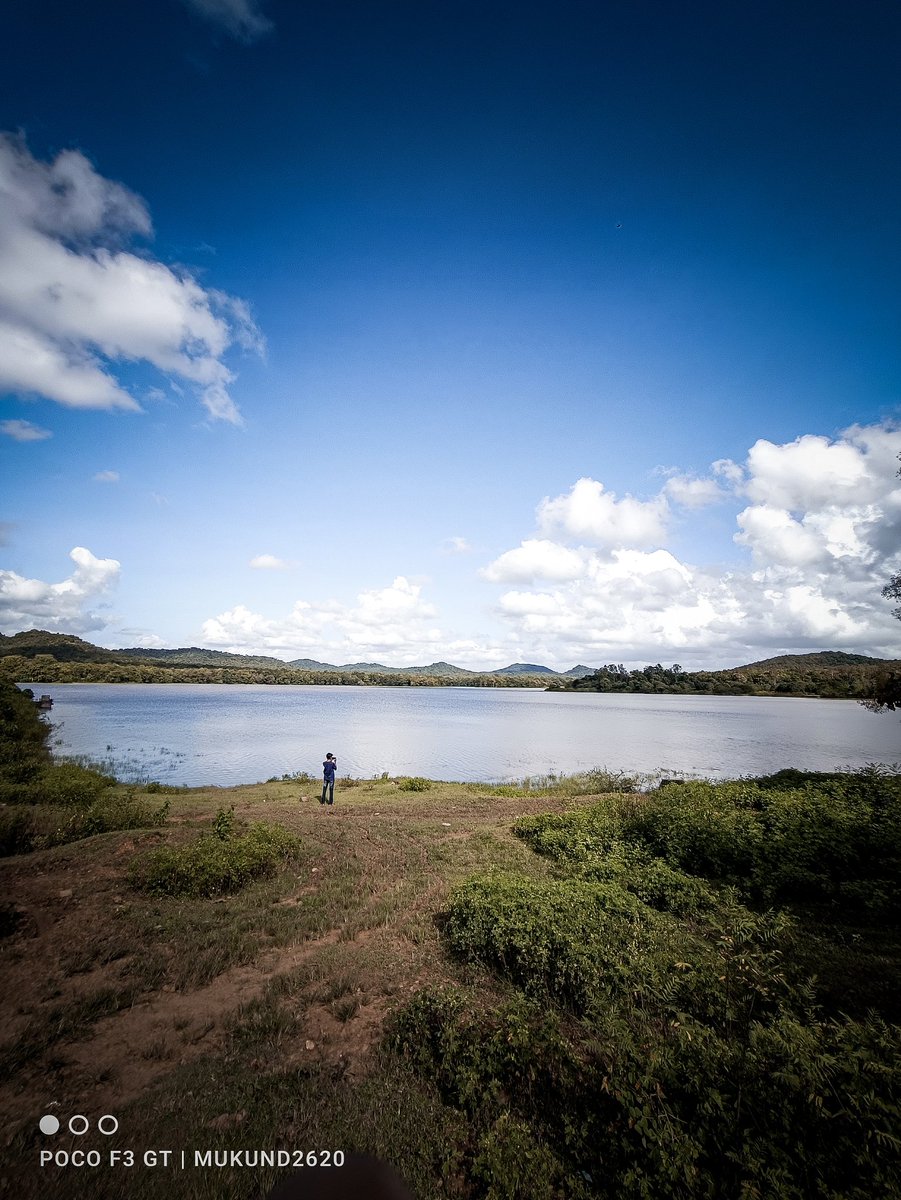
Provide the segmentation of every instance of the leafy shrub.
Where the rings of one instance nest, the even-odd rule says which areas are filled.
[[[741,900],[818,899],[885,914],[897,911],[901,785],[897,772],[869,772],[662,787],[650,796],[620,795],[569,813],[519,820],[515,832],[550,861],[555,878],[540,880],[498,873],[473,879],[454,891],[441,928],[455,954],[493,970],[508,987],[510,999],[487,1010],[465,992],[420,993],[392,1025],[393,1044],[437,1084],[449,1102],[465,1110],[474,1130],[467,1172],[475,1195],[497,1197],[527,1195],[530,1171],[537,1195],[579,1200],[642,1200],[764,1196],[790,1200],[859,1200],[901,1194],[901,1029],[880,1019],[826,1018],[816,1005],[813,984],[793,971],[797,922],[783,911],[752,911]]]
[[[39,716],[30,690],[22,690],[6,680],[0,680],[0,783],[3,793],[0,800],[13,799],[13,793],[6,794],[8,788],[28,783],[39,775],[49,761],[47,743],[52,727]]]
[[[748,902],[768,904],[784,900],[827,901],[888,916],[901,913],[901,774],[870,769],[855,773],[817,776],[792,789],[770,786],[788,775],[784,772],[763,781],[747,780],[715,784],[694,781],[665,785],[643,797],[616,797],[571,813],[523,819],[514,830],[537,851],[570,870],[595,871],[598,877],[618,875],[627,887],[627,870],[615,870],[617,857],[636,873],[651,903],[651,875],[661,884],[665,873],[650,864],[655,860],[680,873],[687,896],[692,890],[685,876],[735,887]],[[679,892],[677,879],[670,877],[665,890]]]
[[[398,786],[401,791],[422,792],[430,789],[432,784],[429,779],[421,777],[403,777],[398,780]]]
[[[12,806],[0,808],[0,857],[26,853],[65,844],[110,831],[157,827],[164,824],[168,816],[169,802],[157,807],[137,799],[132,792],[104,794],[87,808],[53,805]]]
[[[65,823],[57,832],[50,844],[60,844],[111,831],[158,827],[164,825],[169,813],[170,805],[168,801],[157,807],[137,799],[133,792],[104,795],[87,808],[73,812]]]
[[[129,872],[130,883],[138,889],[155,894],[195,896],[207,896],[238,891],[252,880],[270,875],[298,851],[299,841],[281,827],[259,823],[251,825],[242,835],[223,838],[214,833],[203,835],[194,842],[179,847],[160,847],[132,865]]]
[[[113,787],[116,783],[115,778],[95,769],[78,763],[62,761],[47,767],[32,786],[35,802],[66,806],[89,806],[94,804],[106,789]]]
[[[538,1195],[577,1200],[645,1200],[756,1196],[795,1200],[860,1200],[901,1194],[901,1162],[896,1134],[901,1090],[901,1031],[874,1019],[865,1022],[804,1020],[782,1006],[764,1019],[753,1019],[739,1036],[722,1034],[691,1022],[602,1010],[583,1020],[564,1019],[551,1008],[513,999],[486,1011],[468,994],[423,992],[393,1020],[389,1034],[392,1044],[435,1083],[449,1102],[464,1109],[471,1122],[474,1148],[468,1169],[480,1196],[526,1196],[515,1153],[532,1162]]]
[[[216,837],[222,841],[228,841],[233,836],[235,819],[234,813],[235,811],[233,804],[227,810],[224,806],[219,808],[213,823],[213,831]]]
[[[598,882],[580,878],[538,882],[514,875],[498,874],[469,881],[454,891],[442,928],[446,941],[458,956],[480,962],[497,970],[532,998],[549,998],[579,1014],[610,1011],[623,1004],[628,1012],[656,1010],[674,1020],[685,1016],[724,1031],[746,1025],[753,1015],[774,1009],[792,990],[784,976],[783,961],[794,928],[790,916],[777,913],[754,914],[726,894],[703,919],[695,917],[690,923],[653,909],[613,880]],[[805,999],[803,987],[791,993]]]
[[[285,773],[280,776],[273,776],[266,780],[267,783],[286,782],[294,783],[302,785],[312,785],[317,783],[317,778],[305,771],[298,771],[291,773]]]
[[[472,1168],[472,1176],[485,1200],[556,1200],[564,1172],[561,1164],[553,1152],[545,1145],[536,1141],[532,1127],[526,1122],[504,1111],[480,1140]]]
[[[30,807],[14,806],[3,806],[0,810],[0,858],[29,852],[35,847],[36,827],[34,816]]]

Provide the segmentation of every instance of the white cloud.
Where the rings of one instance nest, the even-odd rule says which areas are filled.
[[[202,630],[205,643],[238,652],[268,653],[289,658],[308,657],[335,662],[367,661],[387,656],[393,666],[400,657],[408,665],[431,660],[439,647],[443,653],[448,645],[445,635],[432,624],[437,612],[421,595],[421,586],[399,575],[388,587],[360,592],[353,606],[331,601],[313,603],[298,599],[288,616],[276,619],[268,618],[239,605],[204,622]]]
[[[36,393],[71,408],[140,410],[139,404],[114,375],[115,362],[146,361],[168,376],[192,382],[210,417],[240,424],[241,417],[227,389],[235,377],[222,358],[232,344],[261,352],[262,339],[244,302],[200,285],[192,276],[123,248],[132,237],[152,234],[151,220],[143,200],[118,183],[103,178],[79,151],[64,151],[51,163],[40,162],[16,138],[0,133],[0,389],[19,394]]]
[[[525,540],[518,548],[506,552],[479,573],[491,582],[527,582],[537,579],[552,581],[574,580],[584,573],[583,558],[577,553],[548,540]]]
[[[665,494],[673,501],[688,509],[696,509],[720,502],[725,498],[725,493],[716,480],[708,478],[699,478],[676,474],[667,480],[664,489]]]
[[[6,632],[37,628],[80,635],[105,626],[109,617],[91,609],[118,581],[121,563],[113,559],[96,558],[86,547],[75,547],[69,554],[76,567],[69,577],[55,584],[26,578],[13,571],[0,570],[0,626]]]
[[[92,479],[97,482],[108,483],[115,483],[119,481],[120,477],[119,472],[112,470],[105,470],[95,474]]]
[[[460,554],[472,552],[472,547],[466,538],[461,536],[453,536],[444,540],[442,547],[443,552],[447,554]]]
[[[711,469],[713,473],[722,477],[729,486],[736,487],[743,482],[745,475],[744,469],[732,460],[727,458],[714,461],[711,465]]]
[[[868,461],[866,444],[860,444],[858,431],[849,431],[851,435],[832,442],[824,436],[805,435],[788,444],[776,445],[763,439],[757,441],[748,453],[748,480],[744,489],[752,500],[793,511],[808,511],[832,504],[876,500],[883,490],[883,480]]]
[[[747,507],[736,517],[740,532],[733,537],[736,543],[748,546],[758,562],[803,567],[823,560],[825,548],[821,540],[801,523],[794,519],[787,510],[764,504]]]
[[[53,436],[51,431],[42,428],[26,420],[18,419],[0,420],[0,433],[20,442],[26,442],[44,440]]]
[[[298,565],[295,561],[282,559],[270,554],[263,554],[255,557],[250,560],[249,564],[253,569],[276,570],[288,570]]]
[[[262,13],[260,4],[255,0],[183,0],[186,5],[204,17],[226,29],[229,33],[240,41],[249,43],[263,36],[273,28],[272,22]]]
[[[640,544],[662,535],[667,510],[662,502],[615,501],[595,480],[580,480],[568,495],[542,503],[539,509],[545,528],[556,528],[558,539],[522,543],[483,569],[482,576],[496,583],[539,584],[507,591],[498,598],[497,611],[532,659],[556,662],[643,661],[675,658],[687,665],[726,665],[789,650],[837,648],[901,658],[901,628],[880,593],[884,582],[901,568],[901,482],[897,477],[901,430],[886,425],[849,428],[833,440],[811,434],[784,445],[756,441],[743,468],[727,459],[714,464],[713,475],[754,502],[737,505],[735,542],[750,553],[743,569],[694,566],[661,547],[649,552]],[[685,476],[674,475],[663,489],[677,501]],[[596,545],[573,550],[562,543],[573,536],[588,542],[591,534]],[[709,483],[727,499],[716,480],[688,480],[688,484]],[[706,488],[688,491],[697,500]],[[615,532],[621,545],[611,550]]]
[[[665,539],[668,508],[665,496],[661,494],[649,501],[639,501],[629,495],[618,501],[614,493],[606,492],[602,483],[590,478],[580,478],[568,494],[542,500],[537,509],[539,531],[547,537],[559,537],[609,548],[627,546],[646,546],[660,543]]]

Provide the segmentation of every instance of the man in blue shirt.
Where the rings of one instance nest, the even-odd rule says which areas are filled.
[[[320,803],[332,805],[334,798],[334,789],[337,761],[332,753],[328,752],[323,763],[323,788]],[[329,798],[326,800],[327,792]]]

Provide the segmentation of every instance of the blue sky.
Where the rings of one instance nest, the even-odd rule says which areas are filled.
[[[177,0],[152,6],[34,1],[4,14],[0,143],[0,629],[58,628],[108,646],[190,644],[335,662],[376,660],[402,666],[445,659],[467,666],[667,661],[721,667],[790,650],[835,648],[901,657],[901,628],[879,590],[901,563],[901,447],[899,158],[901,16],[894,4],[671,5],[662,3],[448,4]]]

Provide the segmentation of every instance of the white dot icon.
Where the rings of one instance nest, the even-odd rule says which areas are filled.
[[[108,1135],[115,1133],[118,1128],[118,1120],[112,1115],[104,1115],[99,1118],[98,1123],[98,1128],[101,1133]],[[103,1124],[108,1122],[108,1128]]]
[[[89,1125],[88,1119],[82,1115],[75,1115],[69,1119],[68,1127],[70,1132],[76,1136],[80,1136],[87,1132]],[[80,1127],[76,1128],[75,1122],[82,1123]]]
[[[58,1132],[60,1125],[60,1121],[53,1115],[49,1114],[42,1117],[39,1123],[39,1127],[42,1133],[46,1135],[52,1135]]]

